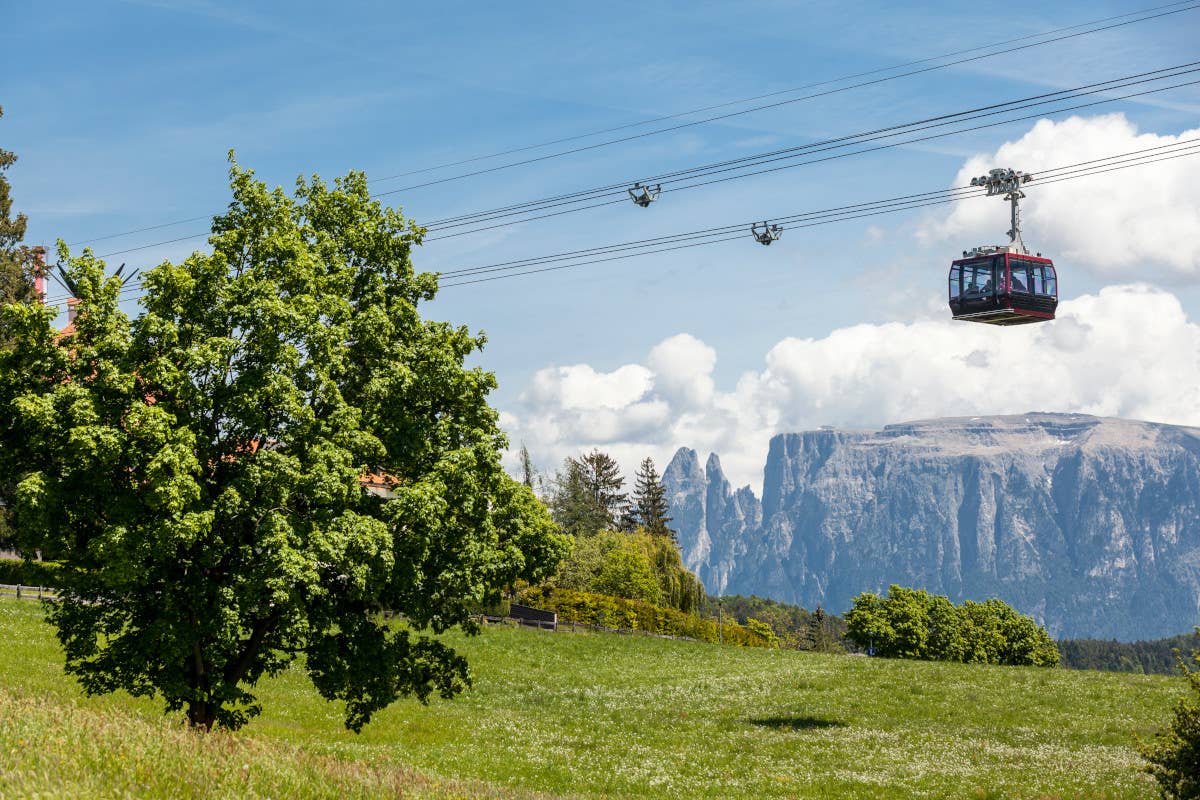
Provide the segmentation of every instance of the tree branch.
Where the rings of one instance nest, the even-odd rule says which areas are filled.
[[[277,608],[266,617],[260,619],[254,624],[250,637],[245,642],[243,647],[236,660],[227,667],[224,674],[225,682],[231,684],[240,683],[247,673],[254,657],[258,652],[264,638],[282,618],[283,612],[282,608]]]

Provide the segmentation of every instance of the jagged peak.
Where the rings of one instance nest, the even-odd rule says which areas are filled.
[[[721,464],[719,456],[715,452],[709,454],[705,468],[705,472],[710,482],[718,480],[722,481],[726,480]]]
[[[697,452],[691,448],[680,447],[675,453],[663,473],[664,480],[669,476],[676,477],[703,475]]]

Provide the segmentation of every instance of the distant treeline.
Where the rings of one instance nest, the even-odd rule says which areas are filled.
[[[621,598],[598,593],[551,587],[528,587],[520,593],[519,599],[528,605],[557,612],[561,621],[571,621],[611,628],[639,630],[657,634],[687,637],[713,643],[720,642],[737,646],[778,647],[780,641],[769,629],[750,621],[742,625],[727,616],[723,621],[656,605],[640,600]]]
[[[799,649],[827,652],[844,650],[846,625],[840,617],[828,613],[821,609],[809,611],[799,606],[761,597],[729,595],[718,598],[709,596],[705,611],[706,616],[717,616],[719,606],[724,616],[733,618],[739,623],[745,625],[752,619],[769,624],[779,639],[781,646]]]
[[[1162,639],[1129,643],[1113,640],[1079,639],[1060,640],[1057,644],[1062,657],[1061,665],[1067,668],[1150,674],[1178,674],[1178,666],[1174,651],[1179,650],[1185,658],[1192,652],[1200,649],[1200,637],[1193,633]]]

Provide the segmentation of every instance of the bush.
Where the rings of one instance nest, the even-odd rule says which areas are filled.
[[[768,647],[779,647],[779,639],[769,624],[754,618],[747,619],[746,627],[753,633],[764,639],[767,643]]]
[[[593,536],[576,538],[571,554],[560,562],[556,573],[548,582],[550,586],[570,590],[596,593],[670,607],[686,612],[697,612],[706,598],[702,584],[682,563],[678,548],[670,538],[651,535],[640,529],[634,532],[600,531]]]
[[[1189,691],[1176,705],[1171,727],[1157,735],[1154,741],[1142,747],[1142,754],[1149,763],[1145,770],[1158,781],[1162,796],[1179,800],[1192,800],[1200,797],[1200,671],[1188,668],[1181,657],[1179,664],[1187,682]],[[1193,653],[1191,659],[1200,666],[1200,653]]]
[[[41,562],[10,559],[0,559],[0,584],[18,584],[32,586],[43,586],[56,587],[55,575],[60,566],[55,562]]]
[[[605,555],[600,571],[591,581],[591,587],[595,592],[633,600],[639,600],[656,605],[660,603],[661,593],[657,579],[649,561],[644,554],[632,549],[615,548]]]
[[[714,643],[719,641],[740,646],[773,647],[774,643],[764,635],[735,622],[727,621],[721,626],[716,620],[640,601],[614,597],[590,592],[551,587],[531,587],[519,593],[519,602],[532,606],[557,612],[561,622],[570,621],[603,627],[645,631],[656,634],[686,637]]]
[[[1021,614],[997,598],[981,603],[966,601],[958,608],[944,596],[893,585],[885,598],[866,592],[855,598],[853,608],[846,615],[847,637],[861,648],[874,648],[875,654],[885,657],[1013,665],[1058,666],[1059,651],[1045,629],[1030,617]]]

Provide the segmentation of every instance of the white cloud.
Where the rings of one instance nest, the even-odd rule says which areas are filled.
[[[662,468],[679,445],[719,453],[732,482],[759,486],[769,438],[776,433],[811,429],[823,424],[858,428],[929,417],[1045,411],[1080,412],[1200,426],[1200,326],[1188,320],[1176,296],[1144,285],[1113,286],[1060,304],[1057,321],[1020,328],[1001,328],[935,319],[906,323],[864,324],[838,329],[823,338],[785,338],[769,350],[762,369],[745,373],[727,392],[714,387],[715,350],[692,336],[680,333],[655,346],[642,364],[629,364],[604,374],[585,364],[541,370],[502,422],[514,441],[525,441],[539,465],[551,469],[564,457],[598,445],[615,456],[629,475],[643,456],[652,455]]]
[[[1200,127],[1172,136],[1142,133],[1120,113],[1086,118],[1074,117],[1058,122],[1043,119],[1017,141],[1004,143],[993,153],[974,156],[965,163],[952,185],[963,186],[992,167],[1009,167],[1032,173],[1036,179],[1028,187],[1022,210],[1024,240],[1031,250],[1042,251],[1073,270],[1084,269],[1097,276],[1132,278],[1126,271],[1132,264],[1155,268],[1176,276],[1200,277],[1200,155],[1054,183],[1037,181],[1040,171],[1200,137]],[[954,244],[952,251],[1007,241],[1008,207],[998,198],[957,203],[945,218],[930,218],[921,228],[920,237],[925,243]]]
[[[665,340],[651,350],[647,360],[647,365],[653,373],[655,386],[659,394],[675,405],[685,408],[702,407],[711,401],[714,390],[714,384],[711,375],[716,363],[716,351],[698,339],[688,334],[679,334]]]
[[[623,409],[640,399],[650,390],[654,374],[647,368],[636,365],[627,365],[608,373],[599,373],[586,364],[542,369],[535,374],[530,387],[525,393],[525,398],[539,404],[553,403],[567,410]]]

